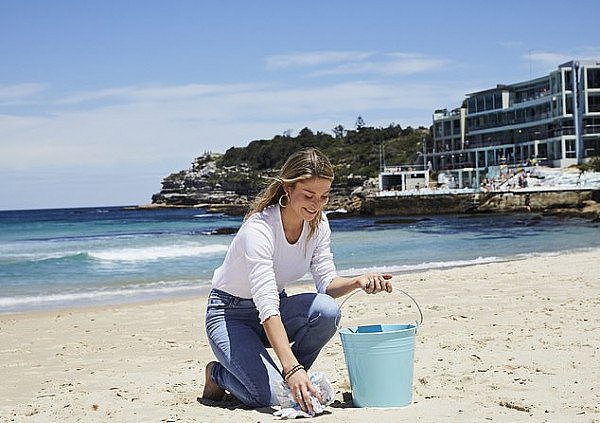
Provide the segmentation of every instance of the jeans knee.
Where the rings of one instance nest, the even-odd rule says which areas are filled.
[[[313,304],[311,316],[315,316],[315,320],[318,320],[320,325],[330,326],[334,331],[340,316],[340,309],[339,305],[334,298],[326,294],[317,294]]]

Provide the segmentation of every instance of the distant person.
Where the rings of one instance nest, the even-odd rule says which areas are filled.
[[[279,404],[272,385],[285,380],[296,400],[304,411],[312,412],[311,394],[318,398],[318,392],[310,382],[307,372],[324,346],[336,332],[336,323],[340,315],[340,309],[334,298],[347,294],[356,289],[362,289],[368,293],[391,292],[390,274],[373,273],[351,278],[337,276],[330,247],[330,228],[322,209],[328,200],[334,174],[330,161],[318,150],[309,148],[297,152],[288,158],[279,175],[258,198],[232,242],[222,265],[215,270],[206,312],[206,329],[210,345],[219,362],[209,362],[206,367],[203,399],[222,400],[226,390],[250,407],[263,407]],[[309,292],[288,296],[285,291],[286,285],[301,278],[308,270],[312,275],[317,292]],[[275,362],[267,351],[267,347],[272,347],[279,362]]]

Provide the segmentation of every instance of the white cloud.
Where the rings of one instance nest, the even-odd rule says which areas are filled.
[[[401,76],[417,74],[433,71],[452,63],[449,59],[417,53],[405,52],[382,53],[353,51],[349,52],[337,51],[321,51],[319,52],[295,53],[285,55],[273,56],[267,59],[267,68],[272,69],[278,69],[295,67],[302,68],[311,68],[308,76],[315,77],[330,76],[353,75],[388,76]]]
[[[35,95],[40,93],[46,89],[46,85],[37,83],[19,83],[21,84],[5,85],[0,84],[0,105],[5,105],[16,104],[26,100]]]
[[[557,66],[563,63],[574,59],[574,57],[566,54],[551,52],[533,52],[530,54],[524,55],[521,57],[525,60],[530,60],[535,63],[539,66],[546,68],[557,68]]]
[[[80,92],[68,95],[58,101],[57,104],[76,104],[88,102],[105,101],[130,101],[155,100],[166,101],[205,96],[211,96],[218,95],[255,88],[253,84],[216,84],[212,85],[208,84],[188,84],[177,86],[137,86],[117,87],[92,91]]]
[[[548,72],[555,69],[562,64],[573,60],[592,61],[600,61],[600,47],[585,47],[574,49],[569,52],[563,52],[537,51],[522,55],[523,60],[531,63],[535,68],[539,69],[543,72]]]
[[[268,57],[266,61],[268,69],[279,69],[297,66],[304,67],[311,67],[328,64],[344,62],[351,62],[364,60],[373,54],[372,52],[348,51],[318,51],[314,52],[300,52]]]
[[[348,63],[341,64],[335,67],[318,70],[311,74],[314,76],[360,74],[395,76],[417,74],[436,70],[451,63],[449,59],[439,58],[413,53],[392,53],[376,58],[376,60]]]
[[[235,85],[181,85],[139,88],[135,87],[110,88],[102,92],[127,94],[114,102],[80,110],[62,109],[50,106],[43,116],[31,117],[12,115],[0,115],[0,167],[7,169],[19,169],[51,163],[56,166],[85,165],[105,165],[113,163],[154,163],[158,161],[182,161],[187,163],[204,150],[223,151],[234,145],[245,145],[252,139],[269,138],[289,128],[300,129],[307,126],[317,130],[330,131],[332,127],[344,120],[353,119],[360,113],[371,125],[386,125],[390,122],[381,122],[379,116],[397,116],[392,120],[404,126],[429,125],[431,111],[445,104],[456,103],[468,89],[461,87],[436,86],[420,83],[376,83],[365,80],[327,85],[312,85],[298,87]],[[419,122],[407,122],[402,119],[405,114],[423,116]],[[93,98],[93,92],[79,98]]]

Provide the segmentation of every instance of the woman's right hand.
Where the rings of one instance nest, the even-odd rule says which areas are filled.
[[[360,288],[369,294],[374,294],[385,291],[386,292],[392,292],[392,285],[390,280],[393,276],[391,274],[371,273],[357,277],[357,282]]]
[[[312,415],[314,414],[311,398],[310,400],[311,395],[317,398],[321,402],[320,394],[310,381],[307,373],[303,368],[290,376],[287,380],[288,385],[295,401],[301,406],[302,410]]]

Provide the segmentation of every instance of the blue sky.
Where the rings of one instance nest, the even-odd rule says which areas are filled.
[[[433,109],[458,107],[466,93],[542,76],[569,59],[600,58],[600,7],[596,1],[442,1],[436,2],[327,0],[279,1],[122,1],[0,0],[0,209],[36,208],[144,204],[160,189],[162,177],[189,166],[194,158],[206,151],[221,152],[232,146],[243,146],[253,139],[268,139],[291,128],[293,135],[304,127],[327,132],[339,124],[352,128],[359,114],[370,126],[430,126]]]

